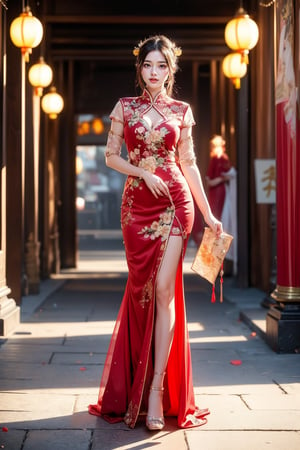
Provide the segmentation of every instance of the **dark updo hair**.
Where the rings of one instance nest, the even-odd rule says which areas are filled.
[[[153,51],[160,51],[163,55],[165,59],[169,69],[169,76],[165,86],[168,95],[172,95],[174,83],[175,83],[175,74],[178,69],[177,62],[177,58],[181,53],[181,49],[175,46],[177,45],[164,35],[156,35],[148,38],[140,42],[133,52],[137,56],[136,67],[136,79],[137,85],[144,91],[145,84],[141,75],[143,64],[148,54]]]

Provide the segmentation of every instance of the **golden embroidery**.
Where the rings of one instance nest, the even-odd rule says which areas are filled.
[[[143,158],[139,163],[139,167],[140,167],[152,173],[155,173],[156,167],[156,160],[154,156],[148,156],[150,157]]]
[[[138,405],[133,405],[132,401],[130,401],[127,411],[124,417],[124,421],[129,427],[134,426],[135,422],[135,418],[138,413],[139,408]]]
[[[145,238],[149,238],[153,240],[160,237],[162,241],[166,240],[168,237],[174,214],[174,207],[172,206],[166,209],[159,217],[159,221],[153,221],[150,226],[146,226],[142,228],[142,230],[137,234],[143,234]]]
[[[131,210],[133,203],[133,196],[128,196],[127,194],[126,199],[126,203],[125,205],[125,201],[122,209],[122,217],[121,224],[122,222],[122,227],[127,226],[133,223],[134,219]]]
[[[146,303],[148,303],[152,301],[153,295],[153,283],[152,279],[151,279],[147,281],[143,288],[143,293],[142,298],[140,301],[141,306],[144,308]]]

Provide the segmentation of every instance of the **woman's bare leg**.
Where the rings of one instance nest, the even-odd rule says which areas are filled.
[[[155,350],[154,373],[152,384],[153,388],[162,388],[164,375],[166,368],[174,333],[175,315],[174,293],[175,285],[176,273],[182,250],[182,238],[178,236],[170,236],[166,251],[157,277],[156,290],[156,310],[155,333]],[[162,396],[162,392],[156,389],[150,391],[148,409],[148,415],[154,417],[163,417]]]

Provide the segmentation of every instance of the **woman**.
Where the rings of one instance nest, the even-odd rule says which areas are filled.
[[[120,98],[111,114],[111,128],[107,142],[106,161],[108,166],[128,176],[125,186],[122,200],[121,221],[129,273],[125,292],[108,352],[101,380],[98,404],[89,406],[90,413],[103,416],[110,422],[124,420],[129,427],[134,427],[139,416],[147,410],[146,425],[150,430],[161,430],[164,426],[164,415],[177,416],[179,427],[190,427],[204,424],[209,410],[200,410],[195,406],[192,382],[191,360],[185,312],[182,273],[182,263],[194,216],[192,193],[208,224],[217,234],[222,233],[222,224],[212,215],[195,161],[191,132],[194,121],[189,104],[171,98],[179,50],[166,36],[153,36],[140,43],[133,53],[137,56],[136,67],[138,84],[142,90],[142,95],[134,98]],[[128,160],[124,160],[119,154],[124,137],[127,146]]]
[[[207,173],[206,179],[209,190],[208,193],[208,200],[213,213],[218,219],[221,219],[226,195],[226,184],[230,179],[230,174],[227,173],[231,170],[231,166],[227,153],[226,155],[225,140],[219,135],[214,135],[210,142],[210,161]]]

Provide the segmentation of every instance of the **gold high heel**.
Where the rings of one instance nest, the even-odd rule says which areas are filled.
[[[148,429],[152,431],[157,430],[161,430],[163,429],[165,425],[165,421],[163,416],[159,417],[156,417],[147,415],[146,420],[146,425]],[[164,389],[163,387],[157,387],[151,386],[150,389],[150,391],[159,391],[161,394],[162,396]]]
[[[148,413],[146,419],[146,424],[147,428],[151,431],[159,431],[163,429],[165,425],[165,423],[164,416],[157,417],[153,416],[149,416]],[[156,391],[160,392],[161,397],[163,395],[164,387],[156,387],[152,385],[150,388],[150,392],[152,391]],[[155,372],[154,375],[159,375],[164,376],[166,372],[161,373]]]

